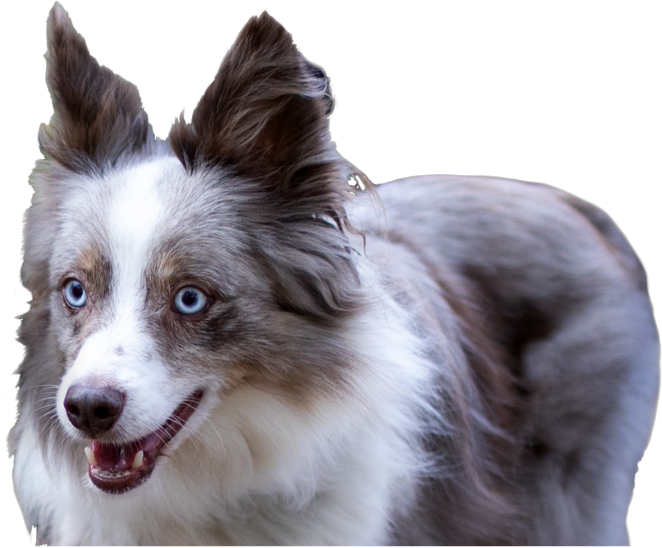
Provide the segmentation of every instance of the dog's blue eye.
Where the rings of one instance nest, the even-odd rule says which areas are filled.
[[[81,308],[85,306],[87,302],[87,295],[81,282],[72,278],[71,280],[67,281],[64,287],[64,298],[66,303],[73,308]]]
[[[184,315],[192,315],[201,312],[205,307],[207,303],[207,296],[201,291],[192,287],[187,287],[180,290],[176,295],[174,301],[174,305],[177,312]]]

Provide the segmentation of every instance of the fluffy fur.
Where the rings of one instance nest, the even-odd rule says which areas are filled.
[[[550,187],[502,179],[437,176],[412,178],[372,188],[365,176],[337,153],[327,130],[333,103],[327,76],[301,56],[287,32],[266,13],[247,22],[188,123],[180,117],[166,142],[154,139],[135,87],[96,62],[64,10],[56,3],[48,21],[47,79],[55,114],[38,134],[43,156],[30,179],[36,193],[26,216],[23,281],[34,297],[19,332],[27,354],[19,370],[19,418],[10,435],[16,491],[28,528],[37,527],[37,541],[55,544],[566,544],[626,544],[625,520],[637,465],[649,438],[657,399],[659,345],[642,267],[626,240],[606,214],[581,200]],[[85,454],[86,447],[104,470],[125,473],[127,480],[99,476]],[[187,287],[205,306],[194,313],[181,312]],[[142,446],[146,461],[129,473],[119,454],[132,458]]]

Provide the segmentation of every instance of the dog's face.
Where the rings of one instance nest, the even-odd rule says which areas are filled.
[[[29,351],[22,372],[23,401],[34,406],[39,428],[56,437],[55,445],[70,447],[76,462],[86,463],[91,482],[105,493],[124,493],[147,481],[163,459],[207,424],[214,412],[244,390],[262,391],[296,409],[343,389],[350,358],[339,334],[342,322],[360,307],[357,277],[345,229],[343,198],[353,168],[338,155],[329,139],[327,118],[333,106],[326,76],[302,57],[283,28],[266,14],[248,22],[192,116],[192,124],[177,120],[166,143],[154,139],[135,87],[95,62],[63,9],[57,3],[50,15],[48,29],[47,80],[53,99],[54,117],[40,132],[40,144],[45,157],[32,176],[35,198],[26,220],[24,283],[33,293],[33,303],[20,334]],[[54,411],[38,402],[52,397]]]

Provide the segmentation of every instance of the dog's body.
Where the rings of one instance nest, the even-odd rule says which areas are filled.
[[[553,188],[499,178],[424,177],[394,182],[365,193],[346,182],[362,175],[337,154],[329,139],[327,119],[333,106],[324,73],[301,58],[287,33],[267,15],[250,20],[188,123],[177,121],[167,143],[154,140],[135,88],[95,62],[64,12],[57,4],[49,20],[48,82],[54,102],[54,119],[39,134],[45,156],[33,173],[35,197],[26,219],[24,283],[34,297],[19,334],[28,351],[20,370],[19,419],[9,439],[15,458],[15,487],[29,527],[36,526],[39,540],[60,544],[143,544],[626,543],[625,520],[636,469],[650,434],[657,397],[659,346],[642,268],[622,234],[601,210]]]

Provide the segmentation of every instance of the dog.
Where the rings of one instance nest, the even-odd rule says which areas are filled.
[[[377,186],[335,150],[327,126],[334,102],[325,72],[304,59],[283,27],[266,13],[247,22],[188,122],[180,116],[166,141],[155,139],[135,86],[96,63],[62,7],[55,3],[48,20],[47,80],[55,113],[38,135],[43,155],[30,178],[36,194],[26,216],[22,281],[33,297],[18,334],[27,351],[19,370],[18,419],[9,437],[15,488],[28,528],[36,527],[38,544],[625,544],[625,521],[636,469],[651,432],[659,384],[659,343],[642,266],[624,236],[606,214],[591,204],[549,186],[496,178],[444,176],[415,177]]]

